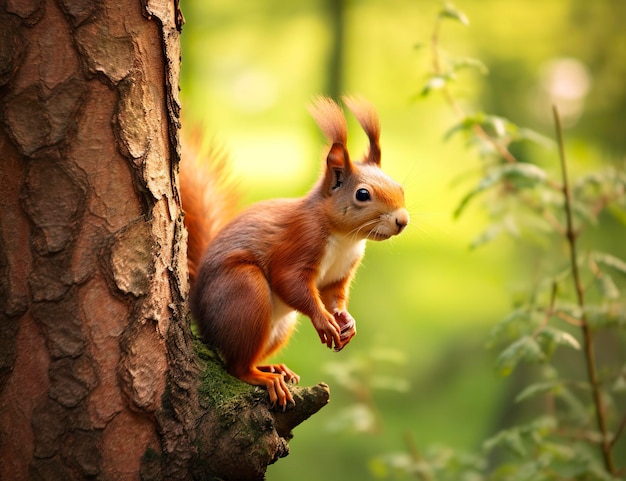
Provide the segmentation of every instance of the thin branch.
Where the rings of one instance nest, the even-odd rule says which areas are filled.
[[[626,428],[626,415],[625,415],[622,420],[619,427],[614,435],[612,440],[611,442],[611,446],[614,446],[618,441],[621,436],[624,432]]]
[[[551,291],[550,302],[549,306],[545,311],[544,318],[542,322],[535,330],[532,335],[534,339],[539,333],[541,331],[548,325],[550,319],[555,313],[555,308],[554,310],[556,300],[556,296],[558,289],[557,282],[553,281]]]
[[[557,108],[553,105],[553,111],[560,158],[562,176],[564,203],[566,218],[566,237],[569,247],[572,272],[578,303],[581,310],[581,326],[588,379],[592,392],[598,428],[602,436],[601,449],[605,468],[610,474],[615,475],[616,471],[612,450],[612,446],[607,428],[605,409],[597,373],[594,349],[593,334],[588,323],[585,307],[584,289],[582,283],[577,260],[577,234],[573,225],[573,220],[570,190],[567,173],[567,165],[564,146],[562,126]]]
[[[413,436],[410,432],[405,432],[404,437],[406,445],[412,460],[416,463],[422,462],[422,458]],[[432,476],[427,471],[423,470],[417,470],[416,475],[423,481],[433,481]]]
[[[490,144],[498,153],[502,157],[509,163],[515,163],[518,161],[509,150],[487,134],[485,130],[479,125],[474,125],[473,130],[477,137]],[[438,76],[443,76],[444,74],[441,64],[439,49],[439,38],[440,34],[441,18],[437,18],[431,38],[432,57],[434,74]],[[461,119],[465,119],[467,115],[456,100],[452,95],[446,84],[441,89],[445,99],[457,116]]]
[[[432,57],[433,67],[433,71],[435,75],[442,76],[443,72],[441,65],[439,50],[439,44],[440,30],[442,22],[440,17],[437,17],[431,38]],[[444,85],[442,89],[442,92],[446,100],[452,109],[459,118],[465,118],[466,114],[451,94],[448,88]]]
[[[556,311],[554,314],[556,317],[571,325],[577,327],[581,327],[583,323],[579,320],[570,315],[565,312],[561,311]]]

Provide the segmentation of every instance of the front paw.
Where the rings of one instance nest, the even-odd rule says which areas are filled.
[[[345,347],[356,334],[356,323],[353,317],[346,311],[342,311],[336,310],[333,314],[336,321],[340,328],[340,334],[341,345],[335,347],[335,351],[339,351]]]
[[[328,313],[328,317],[311,318],[314,326],[320,338],[321,342],[331,349],[335,346],[336,347],[342,344],[340,331],[340,327],[335,320],[335,318]]]

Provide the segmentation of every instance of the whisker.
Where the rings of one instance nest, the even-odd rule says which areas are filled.
[[[442,235],[447,237],[451,235],[451,220],[449,214],[435,211],[431,212],[422,211],[422,212],[412,214],[413,224],[414,229],[427,237],[432,239]]]
[[[358,226],[348,233],[349,237],[350,235],[354,238],[356,238],[360,231],[365,228],[375,224],[379,222],[379,219],[374,219],[369,221],[368,221]],[[369,234],[365,238],[369,238]]]
[[[370,224],[373,221],[367,221],[367,222],[356,227],[350,231],[349,230],[348,235],[351,235],[357,233],[362,229]]]
[[[409,168],[407,169],[403,179],[400,183],[405,188],[410,186],[416,179],[416,172],[417,168],[421,165],[421,159],[417,157],[414,157],[412,162],[409,164]]]

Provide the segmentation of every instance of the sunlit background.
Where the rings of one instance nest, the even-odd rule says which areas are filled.
[[[325,381],[331,386],[331,404],[295,430],[290,455],[268,469],[268,479],[320,480],[376,479],[377,469],[372,460],[382,454],[441,445],[472,452],[483,440],[515,419],[513,399],[519,390],[520,376],[502,378],[493,369],[496,353],[485,348],[487,333],[531,285],[541,260],[541,244],[528,249],[502,235],[486,246],[471,250],[468,246],[487,226],[487,214],[477,201],[458,219],[453,219],[453,211],[474,180],[480,164],[462,136],[443,137],[458,119],[439,94],[419,95],[433,66],[429,44],[440,2],[432,0],[298,0],[184,0],[184,11],[182,92],[185,122],[204,125],[207,140],[228,148],[246,205],[261,198],[303,195],[313,183],[321,166],[324,142],[305,107],[317,95],[361,94],[377,105],[382,123],[383,169],[404,185],[413,222],[401,237],[369,246],[351,293],[350,311],[358,322],[358,337],[339,355],[322,346],[309,321],[302,318],[297,334],[277,357],[300,375],[303,386]],[[626,149],[626,28],[626,3],[621,0],[458,0],[455,5],[469,17],[469,25],[451,21],[442,25],[441,47],[451,56],[479,58],[490,72],[464,71],[450,87],[467,112],[483,111],[503,116],[553,138],[551,105],[557,102],[563,117],[568,150],[577,172],[622,160]],[[349,147],[354,158],[366,148],[366,140],[353,118],[349,117]],[[533,149],[548,170],[556,171],[558,159],[556,149]],[[624,231],[615,226],[609,245],[624,245]]]

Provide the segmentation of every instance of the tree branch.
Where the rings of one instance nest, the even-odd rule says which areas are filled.
[[[296,404],[284,412],[271,409],[266,389],[246,384],[226,373],[222,362],[217,355],[198,343],[197,348],[203,372],[200,390],[200,411],[196,426],[196,442],[197,451],[192,470],[194,479],[209,479],[250,481],[263,480],[268,465],[289,454],[288,442],[293,436],[291,430],[317,412],[329,402],[329,387],[323,383],[310,387],[290,387]]]

